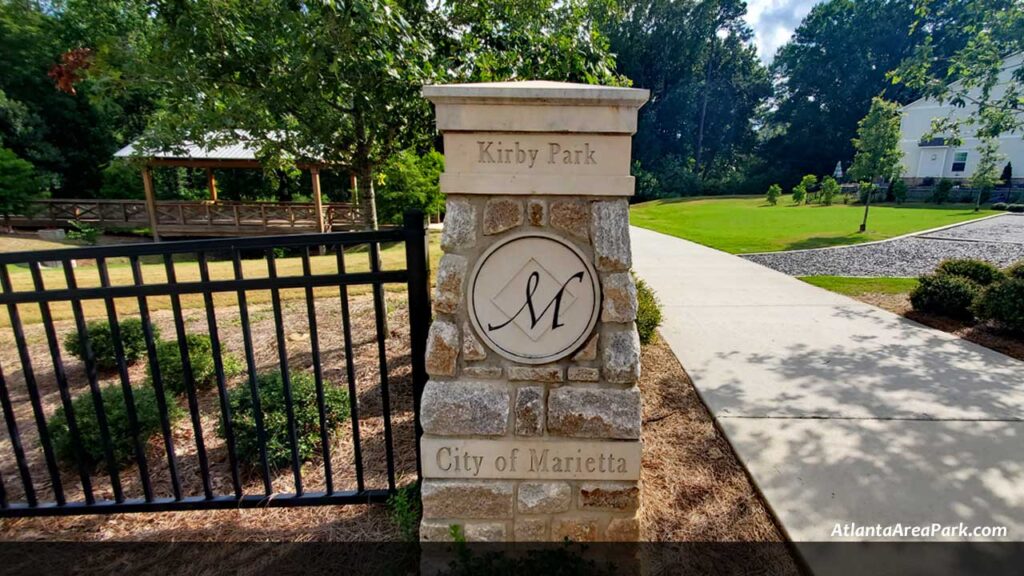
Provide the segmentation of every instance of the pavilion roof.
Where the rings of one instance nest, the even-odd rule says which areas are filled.
[[[257,148],[247,138],[247,132],[236,130],[230,133],[236,137],[235,141],[213,146],[188,141],[184,141],[175,146],[162,149],[144,149],[139,140],[135,140],[114,153],[114,158],[145,158],[152,164],[170,166],[223,167],[259,167],[260,163],[256,155]],[[308,166],[316,162],[299,162],[303,166]]]

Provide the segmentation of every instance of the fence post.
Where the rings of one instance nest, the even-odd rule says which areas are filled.
[[[421,464],[419,440],[422,435],[420,416],[420,397],[428,379],[425,363],[427,337],[431,320],[429,249],[429,238],[423,212],[416,209],[404,212],[403,224],[408,290],[408,302],[410,333],[410,350],[413,386],[414,416],[417,457],[417,478],[421,478]]]

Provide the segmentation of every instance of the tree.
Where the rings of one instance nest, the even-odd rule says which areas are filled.
[[[772,184],[768,189],[766,195],[766,199],[770,205],[775,206],[782,193],[781,187],[777,184]]]
[[[118,78],[121,64],[104,51],[90,49],[93,40],[108,29],[113,30],[115,17],[124,18],[123,26],[117,27],[117,37],[129,37],[145,29],[144,20],[126,17],[120,3],[113,0],[42,2],[27,0],[0,0],[0,103],[0,141],[23,159],[32,163],[42,185],[60,197],[95,197],[102,185],[102,172],[114,151],[138,134],[152,108],[153,97],[135,84],[118,83],[120,87],[107,86],[102,89],[88,78],[88,69],[100,60],[110,72],[109,79]],[[90,10],[105,12],[104,18],[87,22],[79,19],[77,6],[90,3]],[[141,185],[136,174],[136,187]]]
[[[754,120],[758,109],[771,94],[771,83],[750,42],[752,32],[744,19],[745,5],[737,0],[624,0],[620,2],[621,17],[609,20],[605,26],[612,50],[616,54],[617,70],[638,85],[651,90],[651,100],[640,110],[638,131],[633,141],[633,157],[645,171],[652,173],[662,190],[656,196],[697,194],[711,181],[742,177],[748,170],[756,139]]]
[[[1021,106],[1024,95],[1024,66],[1006,62],[1007,56],[1018,55],[1024,48],[1024,7],[1019,0],[963,0],[956,9],[945,3],[916,0],[915,5],[917,17],[908,29],[928,31],[923,40],[890,76],[893,82],[921,92],[925,96],[957,108],[973,107],[972,114],[953,114],[933,121],[932,132],[944,134],[956,142],[965,127],[982,140],[1024,128],[1024,111]],[[943,50],[941,38],[928,23],[951,19],[951,14],[964,37],[953,51]]]
[[[979,211],[982,200],[990,195],[992,190],[999,182],[998,165],[1004,157],[999,152],[999,140],[990,137],[983,140],[978,146],[979,160],[974,172],[970,178],[970,184],[975,190],[975,212]]]
[[[1013,176],[1013,170],[1011,162],[1007,162],[1005,166],[1003,167],[1000,178],[1001,183],[1008,186],[1011,185]]]
[[[840,193],[841,189],[837,181],[831,176],[827,176],[822,180],[821,189],[821,203],[827,206],[832,205],[835,197]]]
[[[879,97],[875,97],[866,116],[858,124],[858,137],[852,140],[856,153],[849,172],[854,179],[872,184],[879,179],[888,182],[900,175],[902,153],[899,147],[900,133],[900,119],[898,105]],[[860,227],[861,232],[865,232],[872,195],[869,193],[865,199],[864,217]]]
[[[10,216],[16,214],[22,214],[26,213],[32,201],[38,199],[42,196],[40,182],[32,164],[20,158],[11,150],[7,148],[0,148],[0,214],[4,215],[4,228],[10,231]]]
[[[379,212],[381,221],[394,224],[401,223],[404,211],[411,209],[417,209],[429,215],[436,215],[444,211],[444,197],[440,192],[439,179],[444,167],[444,156],[433,150],[421,156],[416,154],[414,150],[405,150],[393,156],[377,175],[380,186],[378,193]]]
[[[629,82],[613,73],[613,59],[596,27],[594,2],[544,0],[487,2],[444,2],[434,6],[410,0],[329,0],[313,3],[285,3],[275,0],[223,0],[215,2],[157,2],[132,0],[115,4],[141,7],[149,16],[151,33],[139,38],[110,34],[96,51],[117,54],[133,65],[119,77],[159,89],[161,108],[151,117],[143,144],[164,149],[185,141],[214,145],[243,140],[253,147],[268,173],[282,172],[309,158],[350,169],[357,177],[360,196],[367,202],[370,222],[376,226],[375,175],[395,155],[408,148],[424,155],[435,141],[430,104],[418,94],[424,83],[535,78],[584,82]],[[102,65],[89,69],[90,77],[102,77]]]
[[[431,17],[432,39],[436,47],[436,66],[445,72],[448,81],[481,82],[520,80],[546,80],[628,86],[631,80],[616,72],[616,61],[602,26],[614,16],[617,10],[614,0],[443,0],[435,12],[423,11],[424,18]]]
[[[762,153],[767,163],[786,173],[785,180],[792,181],[805,173],[830,174],[837,160],[850,158],[855,153],[850,141],[856,134],[858,121],[874,97],[882,92],[890,100],[906,103],[921,95],[921,89],[902,84],[894,85],[885,77],[930,34],[935,38],[935,54],[949,54],[962,43],[957,18],[964,0],[929,0],[933,7],[942,7],[943,15],[926,18],[921,27],[908,31],[917,18],[913,2],[902,0],[827,0],[814,6],[794,33],[792,40],[779,49],[772,63],[772,73],[776,85],[775,104],[766,115]]]
[[[810,174],[803,177],[797,186],[793,187],[793,199],[796,204],[802,203],[807,196],[817,184],[817,176]]]

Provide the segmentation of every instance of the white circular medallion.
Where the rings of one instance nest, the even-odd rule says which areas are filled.
[[[479,258],[470,276],[468,287],[468,305],[470,319],[479,336],[490,348],[507,359],[528,364],[540,364],[555,361],[572,353],[586,341],[598,319],[600,300],[600,283],[590,260],[576,247],[564,239],[546,233],[530,232],[511,237],[493,245]]]

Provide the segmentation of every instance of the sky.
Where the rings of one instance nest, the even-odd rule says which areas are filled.
[[[788,41],[793,32],[813,6],[822,0],[747,0],[747,20],[755,32],[755,41],[761,60],[766,63],[770,62],[774,56],[777,49]]]

